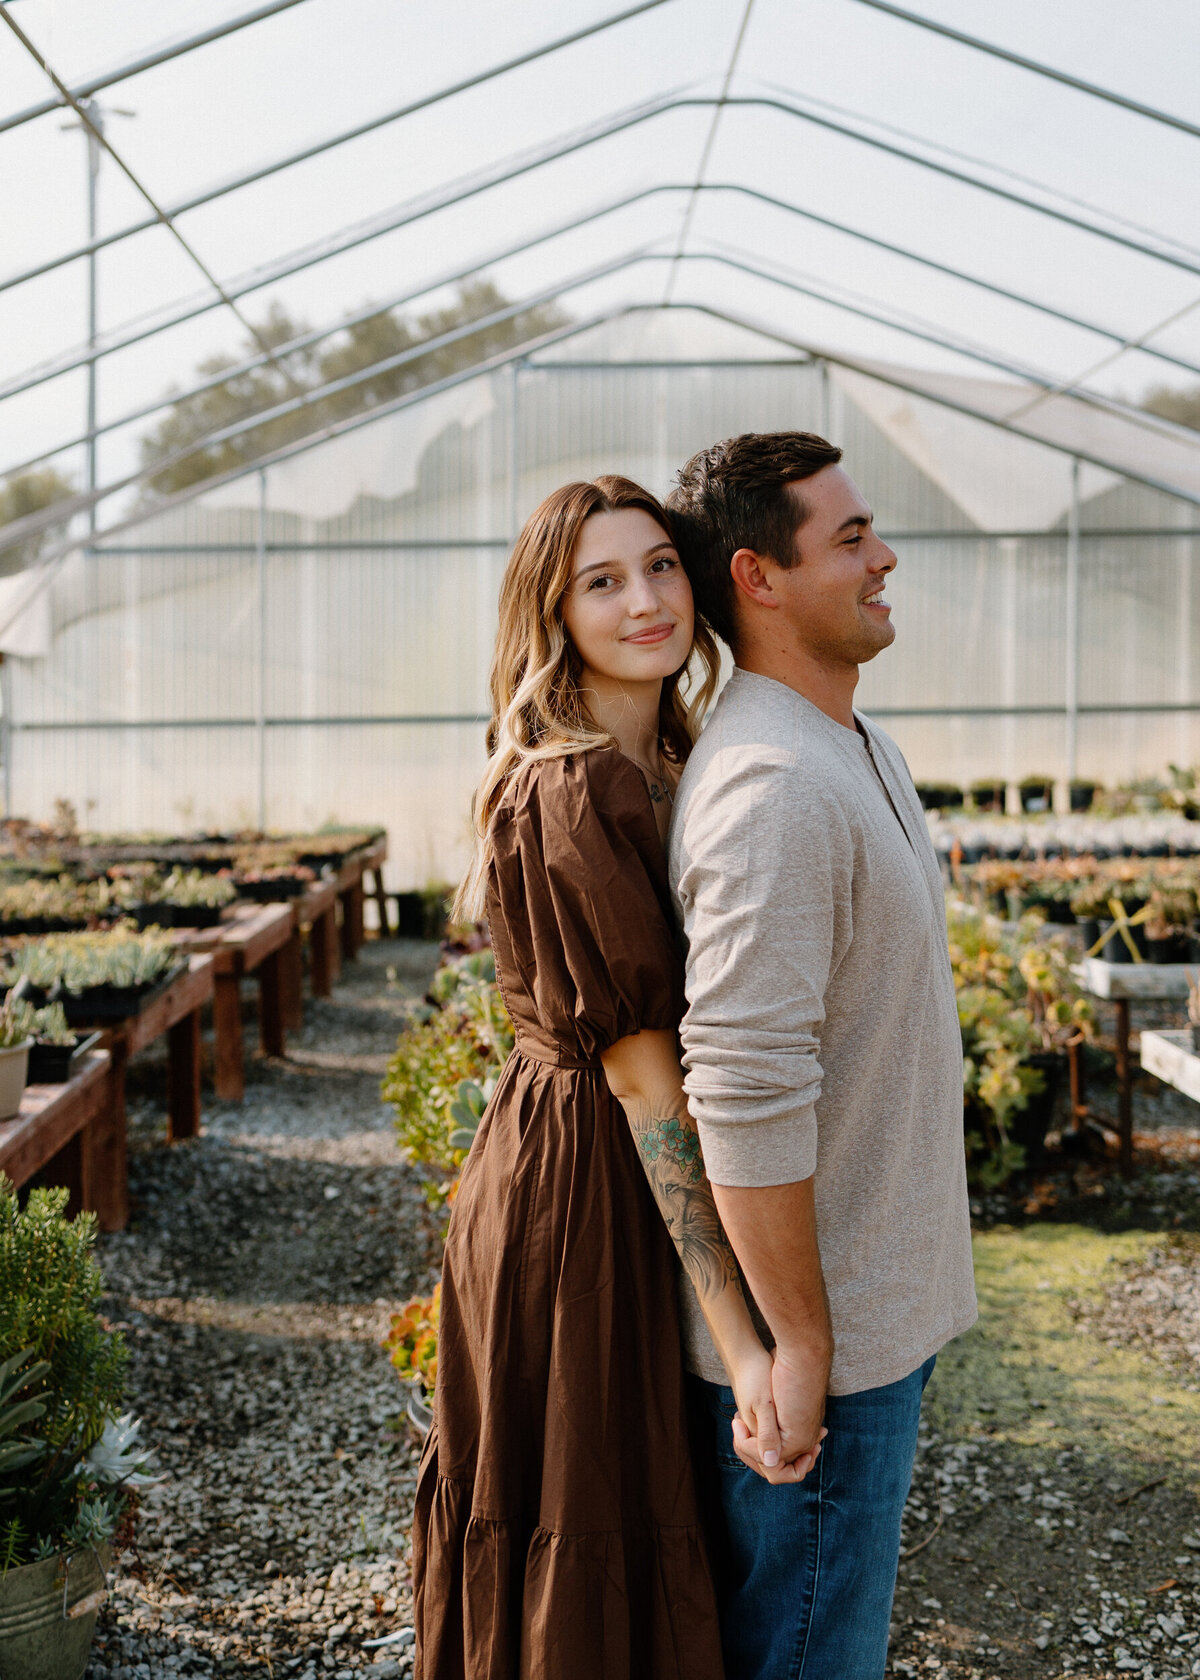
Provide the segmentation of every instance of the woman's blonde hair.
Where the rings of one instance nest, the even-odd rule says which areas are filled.
[[[582,665],[562,622],[562,604],[572,577],[576,551],[584,522],[593,514],[633,508],[646,512],[674,541],[670,516],[651,494],[623,476],[605,475],[593,481],[570,483],[548,496],[525,523],[512,552],[500,590],[498,632],[490,678],[492,713],[487,733],[488,760],[473,803],[474,848],[470,868],[457,894],[453,912],[455,921],[471,921],[482,915],[487,870],[490,859],[490,822],[512,777],[528,762],[565,756],[616,742],[589,717],[579,686]],[[720,657],[711,631],[697,615],[691,654],[682,669],[664,680],[660,706],[659,751],[679,765],[687,758],[716,687]],[[688,690],[685,697],[679,684],[686,677]]]

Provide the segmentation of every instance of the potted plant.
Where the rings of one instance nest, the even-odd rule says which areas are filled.
[[[927,810],[941,810],[961,807],[964,802],[964,794],[961,788],[953,784],[934,782],[917,784],[916,789],[923,808]]]
[[[1072,812],[1082,812],[1090,810],[1100,788],[1099,784],[1093,781],[1073,779],[1068,784],[1069,808]]]
[[[147,884],[146,894],[136,912],[138,923],[143,928],[149,926],[203,928],[219,925],[222,910],[237,898],[237,889],[228,875],[208,873],[197,868],[187,869],[176,866],[166,877]]]
[[[100,1042],[101,1034],[98,1030],[87,1034],[78,1033],[69,1025],[62,1004],[55,1003],[33,1012],[32,1026],[33,1040],[29,1054],[28,1078],[30,1083],[65,1083],[75,1076],[87,1055]]]
[[[1005,806],[1007,784],[1002,780],[974,780],[967,789],[971,804],[976,811],[1003,814]]]
[[[34,1189],[22,1210],[12,1183],[0,1175],[0,1673],[24,1680],[80,1680],[86,1666],[98,1607],[103,1600],[110,1545],[131,1525],[139,1489],[155,1479],[146,1474],[147,1456],[137,1443],[138,1421],[120,1411],[127,1352],[120,1334],[105,1327],[95,1308],[104,1285],[92,1255],[96,1228],[92,1214],[66,1219],[66,1189]]]
[[[1042,775],[1030,775],[1021,779],[1018,788],[1022,810],[1029,813],[1046,813],[1052,808],[1053,788],[1053,779]]]
[[[32,1041],[33,1009],[10,989],[0,1009],[0,1120],[9,1120],[18,1114],[27,1081],[29,1054]]]
[[[411,1386],[406,1411],[410,1420],[422,1435],[427,1434],[433,1422],[432,1402],[436,1380],[440,1302],[440,1283],[430,1297],[411,1299],[400,1312],[391,1316],[391,1329],[381,1344],[401,1378]]]

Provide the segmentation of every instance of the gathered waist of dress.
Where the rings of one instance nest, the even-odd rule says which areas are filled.
[[[582,1058],[571,1058],[563,1054],[554,1054],[542,1046],[533,1047],[518,1034],[516,1038],[513,1054],[521,1058],[556,1070],[573,1071],[603,1072],[599,1058],[590,1061]]]

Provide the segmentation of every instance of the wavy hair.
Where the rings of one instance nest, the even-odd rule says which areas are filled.
[[[590,717],[580,689],[582,664],[562,622],[562,604],[572,577],[577,546],[584,523],[592,514],[633,508],[644,511],[675,541],[670,516],[652,495],[625,477],[607,474],[593,481],[569,483],[548,496],[528,519],[512,551],[500,590],[498,632],[490,675],[491,717],[487,732],[488,760],[472,805],[474,847],[470,868],[456,895],[453,918],[472,921],[482,915],[487,870],[491,854],[490,823],[509,783],[525,764],[615,744],[613,736]],[[716,688],[720,657],[710,629],[697,613],[692,650],[683,667],[663,681],[659,718],[659,749],[666,758],[680,765],[687,758]]]

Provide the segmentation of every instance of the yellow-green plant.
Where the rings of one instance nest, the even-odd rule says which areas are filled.
[[[1013,1121],[1045,1087],[1044,1074],[1029,1059],[1040,1052],[1058,1051],[1094,1033],[1094,1016],[1072,975],[1072,954],[1063,936],[1049,934],[1039,912],[1028,913],[1013,927],[978,909],[953,900],[947,906],[948,933],[964,1056],[964,1123],[970,1177],[984,1189],[997,1188],[1025,1164],[1025,1150],[1012,1136]]]
[[[403,1381],[422,1383],[428,1396],[432,1397],[436,1383],[441,1287],[439,1283],[430,1297],[410,1299],[398,1314],[391,1316],[391,1328],[381,1344],[388,1352],[391,1362]]]
[[[495,980],[494,958],[489,950],[452,960],[440,969],[431,988],[432,1006],[416,1011],[401,1034],[382,1085],[382,1096],[395,1110],[398,1141],[408,1160],[431,1171],[425,1187],[432,1204],[441,1205],[462,1165],[486,1103],[513,1044],[512,1028]]]

